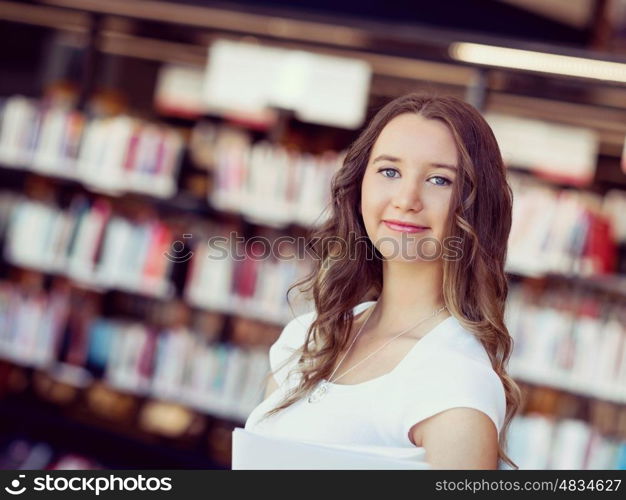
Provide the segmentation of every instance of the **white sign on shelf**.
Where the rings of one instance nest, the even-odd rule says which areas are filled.
[[[297,118],[303,121],[353,129],[359,127],[365,118],[371,75],[370,65],[362,60],[322,55],[309,52],[271,47],[249,43],[218,40],[211,45],[205,77],[204,98],[207,106],[216,110],[261,113],[269,107],[275,107],[293,110]]]
[[[157,107],[165,112],[186,115],[201,115],[204,111],[203,94],[204,76],[204,72],[201,67],[181,65],[179,64],[165,64],[159,70],[155,92],[155,103]]]
[[[559,181],[579,185],[583,185],[592,181],[597,166],[598,144],[597,134],[591,129],[564,125],[533,119],[524,118],[496,113],[486,113],[485,117],[492,129],[499,144],[504,161],[508,165],[525,168],[542,173]]]

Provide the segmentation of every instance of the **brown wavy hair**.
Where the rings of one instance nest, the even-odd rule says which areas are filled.
[[[508,288],[504,267],[511,224],[512,192],[506,180],[505,168],[498,145],[489,125],[474,107],[456,97],[413,93],[394,99],[379,110],[348,149],[341,167],[334,175],[331,184],[330,214],[324,223],[312,232],[311,247],[317,255],[312,272],[289,288],[287,294],[296,287],[314,302],[316,315],[306,333],[304,344],[285,363],[297,355],[301,357],[293,369],[302,374],[298,385],[292,388],[278,406],[265,413],[265,418],[286,408],[308,394],[323,379],[329,376],[339,356],[347,346],[354,319],[353,308],[366,299],[378,296],[382,289],[382,256],[369,239],[359,210],[362,179],[374,144],[385,125],[396,116],[405,113],[414,113],[428,119],[439,120],[449,127],[458,149],[459,163],[445,233],[460,242],[460,258],[455,260],[443,259],[443,298],[449,312],[485,346],[493,368],[502,381],[506,396],[507,407],[504,425],[500,431],[498,457],[514,468],[519,468],[505,453],[508,428],[521,403],[521,390],[505,370],[514,342],[503,321]],[[352,258],[340,259],[339,241],[354,242],[355,237],[369,244],[350,246]]]

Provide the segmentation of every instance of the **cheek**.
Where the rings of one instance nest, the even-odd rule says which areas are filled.
[[[379,217],[385,206],[386,201],[384,191],[377,189],[370,182],[370,185],[364,184],[362,191],[360,206],[362,216],[366,221],[375,217]]]
[[[452,194],[451,188],[441,188],[433,187],[425,190],[424,197],[424,202],[428,205],[429,209],[432,213],[437,215],[446,214],[449,208]]]
[[[375,205],[375,199],[377,191],[373,185],[372,180],[370,176],[366,174],[363,179],[361,190],[361,197],[359,206],[360,210],[365,219],[371,210],[373,205]]]
[[[447,220],[451,201],[451,191],[449,190],[444,193],[439,193],[437,196],[430,200],[430,209],[432,221],[437,233],[441,237]]]
[[[376,184],[375,180],[364,178],[361,192],[360,209],[361,216],[367,233],[370,238],[374,238],[377,230],[378,222],[382,216],[385,208],[384,193]]]

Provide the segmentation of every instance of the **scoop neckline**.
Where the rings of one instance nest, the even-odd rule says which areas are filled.
[[[355,384],[339,384],[332,382],[330,382],[326,379],[322,379],[328,386],[342,390],[356,389],[368,385],[378,382],[389,377],[398,371],[402,365],[406,363],[409,358],[413,356],[415,352],[423,348],[423,344],[428,338],[432,339],[440,335],[435,335],[442,330],[444,325],[455,319],[454,315],[450,315],[432,328],[416,342],[401,360],[389,372],[371,379]],[[357,309],[366,304],[374,304],[376,301],[369,301],[357,305],[353,310],[356,315],[368,309],[367,307],[357,311]]]

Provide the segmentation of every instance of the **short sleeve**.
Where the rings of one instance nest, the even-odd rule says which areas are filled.
[[[281,385],[285,382],[290,370],[296,366],[299,357],[293,355],[293,353],[301,348],[304,343],[306,332],[313,319],[313,313],[306,313],[291,320],[283,329],[279,337],[270,348],[269,355],[270,368],[277,383]]]
[[[406,395],[406,405],[401,414],[401,423],[403,439],[408,440],[408,434],[412,426],[423,420],[446,410],[458,407],[473,408],[486,414],[493,422],[499,434],[504,422],[506,410],[506,400],[504,387],[500,378],[490,365],[470,357],[454,354],[449,354],[428,361],[420,372],[423,376],[403,388]]]

